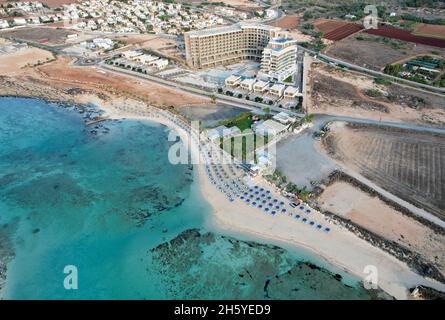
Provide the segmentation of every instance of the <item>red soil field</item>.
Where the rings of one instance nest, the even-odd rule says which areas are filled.
[[[300,18],[298,15],[293,15],[289,16],[286,16],[277,21],[272,23],[271,25],[279,27],[283,29],[295,29],[299,26],[299,22]]]
[[[335,30],[336,29],[348,24],[347,22],[336,20],[322,19],[315,22],[314,25],[317,29],[325,34]]]
[[[402,29],[386,26],[381,26],[377,29],[369,29],[364,32],[371,34],[400,40],[410,42],[426,45],[438,47],[445,48],[445,40],[422,36],[415,35],[410,31]]]
[[[322,20],[316,23],[315,22],[315,27],[320,31],[324,33],[324,38],[329,40],[336,41],[343,39],[354,33],[359,31],[364,28],[360,25],[353,23],[335,20]]]
[[[325,34],[324,37],[325,38],[329,40],[337,41],[345,38],[363,29],[363,27],[357,24],[353,23],[348,23],[350,24],[345,25],[330,32]]]
[[[420,24],[414,29],[416,30],[412,33],[415,35],[420,36],[430,37],[434,38],[445,39],[445,25],[438,25],[424,24]]]

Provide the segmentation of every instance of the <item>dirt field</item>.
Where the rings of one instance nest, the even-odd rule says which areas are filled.
[[[441,254],[445,248],[445,236],[434,233],[433,231],[419,222],[397,211],[376,197],[373,197],[350,184],[342,181],[338,181],[327,187],[318,200],[318,202],[323,210],[327,210],[345,218],[389,240],[393,241],[418,253],[429,261],[436,265],[442,273],[445,273],[445,255]]]
[[[420,24],[418,24],[415,29],[413,33],[414,35],[430,37],[442,39],[445,39],[445,26],[443,25]]]
[[[356,171],[379,185],[388,191],[436,215],[445,220],[445,137],[404,131],[387,130],[371,127],[346,125],[335,129],[323,141],[323,145],[326,151],[339,162]]]
[[[427,45],[436,47],[445,48],[445,39],[441,39],[436,37],[435,38],[415,35],[410,31],[405,29],[390,27],[391,26],[379,26],[379,29],[368,29],[363,32],[367,33],[372,34],[389,38],[397,39],[414,43],[419,44]]]
[[[379,36],[360,33],[342,40],[336,42],[328,47],[325,52],[329,55],[337,58],[360,66],[369,68],[373,70],[380,71],[387,65],[408,57],[420,54],[431,54],[431,52],[437,52],[445,58],[445,50],[440,48],[405,42],[393,39],[389,40]],[[356,40],[360,36],[365,40]]]
[[[289,15],[291,16],[286,16],[275,22],[270,25],[276,26],[281,28],[290,30],[298,28],[300,23],[300,16],[298,15]]]
[[[356,87],[349,83],[321,73],[313,73],[314,80],[312,90],[312,99],[315,104],[330,104],[334,110],[337,106],[340,108],[349,108],[350,110],[359,109],[375,111],[382,113],[388,113],[388,108],[384,105],[376,102],[364,100],[358,93]]]
[[[431,126],[441,127],[445,126],[445,96],[426,92],[395,84],[385,85],[378,85],[374,83],[374,78],[356,74],[326,65],[320,64],[313,66],[309,74],[308,90],[310,94],[306,100],[308,111],[312,113],[323,113],[389,121],[398,121],[411,122]],[[372,98],[366,95],[368,89],[380,90],[382,96]]]
[[[317,29],[325,34],[333,31],[348,24],[347,22],[338,20],[326,19],[320,19],[315,22],[314,25]]]
[[[124,36],[116,37],[115,40],[124,42],[126,44],[141,44],[145,42],[159,38],[158,36],[151,34],[142,34],[140,35]],[[164,40],[167,41],[169,40]]]
[[[320,30],[323,34],[323,38],[333,41],[338,41],[347,37],[363,29],[362,25],[355,23],[329,19],[320,19],[315,22],[314,25],[319,32]]]
[[[52,60],[54,57],[50,52],[36,48],[28,47],[19,50],[13,53],[5,54],[0,55],[0,75],[5,75],[12,76],[27,71],[23,68],[30,66],[32,66]]]
[[[62,82],[75,84],[102,89],[117,94],[121,92],[130,96],[136,96],[142,98],[150,103],[161,106],[181,106],[187,104],[199,104],[209,102],[209,100],[193,95],[179,92],[169,88],[146,81],[134,79],[92,67],[79,67],[73,66],[68,58],[59,57],[57,61],[45,65],[38,68],[43,79],[48,78],[52,81]]]
[[[76,32],[63,29],[50,28],[40,27],[35,27],[31,28],[23,28],[12,30],[0,32],[0,36],[11,37],[22,40],[38,42],[47,44],[52,45],[58,45],[66,43],[67,35],[76,33]]]

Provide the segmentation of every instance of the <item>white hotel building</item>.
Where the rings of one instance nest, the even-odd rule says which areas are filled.
[[[268,78],[269,80],[273,80],[281,82],[296,72],[297,46],[297,41],[285,35],[284,37],[277,37],[270,40],[268,46],[263,50],[263,54],[261,62],[261,74]]]
[[[237,63],[243,60],[261,61],[264,48],[268,45],[270,39],[279,36],[281,32],[280,28],[267,25],[247,23],[239,23],[232,25],[184,33],[187,64],[193,68],[205,68]]]
[[[297,49],[297,41],[289,37],[287,32],[277,27],[267,25],[247,23],[238,23],[233,25],[220,27],[197,31],[188,32],[184,34],[187,63],[189,67],[199,69],[231,64],[237,63],[243,60],[251,60],[261,62],[261,78],[268,78],[269,80],[282,81],[294,73],[296,69]]]

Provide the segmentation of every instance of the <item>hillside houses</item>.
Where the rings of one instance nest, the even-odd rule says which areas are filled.
[[[193,9],[185,8],[179,3],[167,3],[142,0],[131,0],[127,3],[119,1],[95,0],[89,0],[76,5],[64,6],[64,11],[71,15],[76,14],[82,21],[75,24],[76,28],[88,30],[97,30],[105,32],[143,32],[166,33],[176,35],[182,34],[183,32],[194,29],[205,28],[224,23],[223,19],[217,16],[207,12],[198,12]]]

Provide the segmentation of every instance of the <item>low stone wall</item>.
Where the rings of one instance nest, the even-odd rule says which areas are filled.
[[[330,211],[323,211],[319,206],[316,199],[323,192],[325,188],[317,186],[311,195],[311,199],[306,201],[312,206],[325,215],[333,222],[344,227],[362,239],[367,241],[373,245],[387,252],[395,257],[399,260],[404,262],[417,273],[423,276],[431,278],[441,282],[445,284],[445,277],[433,264],[426,260],[418,254],[403,246],[393,241],[388,240],[381,236],[355,223],[348,219],[341,217]],[[442,235],[445,235],[445,230],[439,226],[425,219],[414,214],[407,209],[380,194],[354,178],[339,170],[335,170],[321,183],[326,187],[337,181],[343,181],[351,184],[363,191],[372,196],[376,196],[381,200],[396,210],[414,219],[427,226],[435,232]]]

